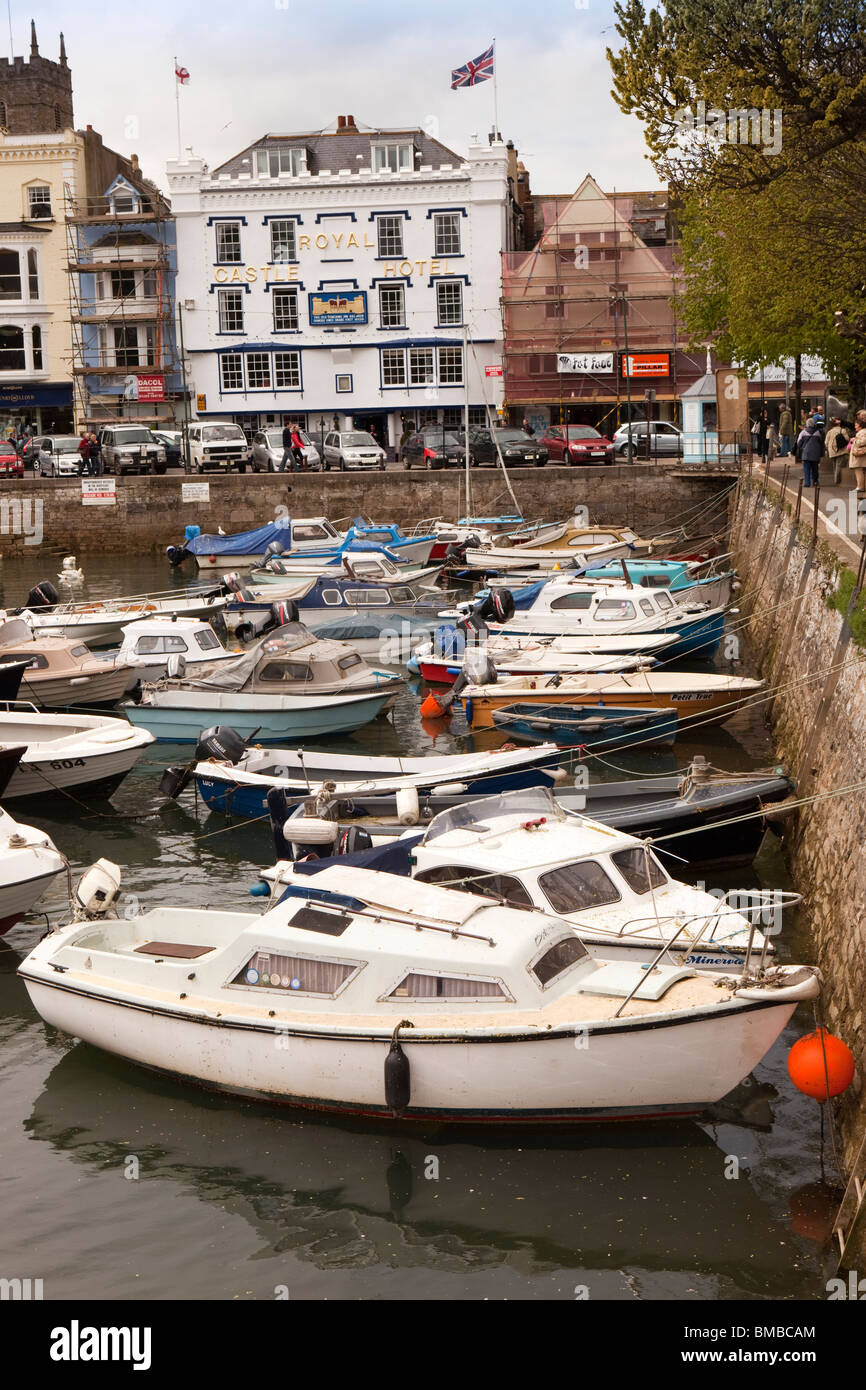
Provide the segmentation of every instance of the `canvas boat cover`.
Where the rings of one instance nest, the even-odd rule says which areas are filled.
[[[276,542],[289,551],[291,544],[291,525],[287,518],[279,523],[272,523],[247,532],[230,535],[201,534],[185,542],[183,548],[191,555],[210,554],[232,556],[264,555],[269,544]]]
[[[224,660],[217,663],[211,673],[197,677],[185,677],[181,679],[164,679],[158,683],[162,686],[168,685],[174,689],[212,691],[240,691],[246,686],[262,657],[271,654],[284,656],[289,652],[318,643],[316,638],[301,622],[283,626],[277,632],[270,634],[233,660]]]

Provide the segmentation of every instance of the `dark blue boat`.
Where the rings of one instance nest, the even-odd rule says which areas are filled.
[[[560,745],[578,745],[601,750],[629,743],[673,744],[677,729],[677,712],[668,710],[600,705],[596,706],[540,705],[528,703],[518,703],[493,711],[494,727],[516,740],[531,743],[555,742]]]

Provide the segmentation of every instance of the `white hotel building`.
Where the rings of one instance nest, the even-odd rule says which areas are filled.
[[[380,131],[358,127],[350,115],[322,133],[266,136],[213,171],[192,154],[166,167],[177,232],[177,293],[191,394],[198,418],[236,421],[248,430],[299,422],[311,431],[374,426],[380,442],[396,448],[405,429],[430,421],[460,427],[467,379],[472,422],[483,423],[485,403],[498,408],[502,396],[501,251],[509,249],[510,221],[506,147],[501,142],[471,145],[464,159],[418,129]],[[469,345],[464,361],[464,324]]]

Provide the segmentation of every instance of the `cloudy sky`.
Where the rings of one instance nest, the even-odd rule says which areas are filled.
[[[450,69],[478,56],[496,36],[500,130],[518,146],[536,193],[572,190],[589,171],[609,190],[654,187],[659,183],[645,157],[640,124],[620,112],[611,97],[605,46],[616,43],[611,0],[549,0],[537,7],[520,0],[502,0],[495,6],[475,0],[440,0],[436,6],[410,6],[391,0],[215,0],[193,6],[189,0],[152,0],[143,8],[64,0],[11,0],[14,53],[29,53],[29,18],[35,17],[42,55],[56,59],[62,27],[73,74],[76,126],[91,123],[116,150],[138,153],[144,173],[165,187],[164,165],[177,151],[173,57],[192,75],[181,93],[182,138],[213,167],[267,131],[293,132],[322,128],[344,113],[369,126],[422,125],[458,151],[465,150],[473,131],[483,136],[493,125],[493,82],[451,92]],[[9,53],[8,26],[0,26],[0,53]]]

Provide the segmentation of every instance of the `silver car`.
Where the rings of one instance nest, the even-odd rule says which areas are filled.
[[[23,455],[26,462],[32,460],[34,476],[76,476],[82,473],[82,460],[79,451],[79,437],[71,435],[55,435],[51,436],[36,436]]]
[[[667,422],[651,422],[649,444],[651,457],[675,457],[682,454],[682,431],[676,426]],[[632,455],[636,461],[647,457],[647,421],[633,421],[631,425]],[[612,437],[611,453],[618,462],[627,459],[629,425],[621,425]]]
[[[265,471],[276,472],[280,470],[284,452],[281,429],[259,431],[254,436],[250,447],[249,462],[255,472]],[[304,430],[298,430],[302,442],[304,460],[309,468],[316,469],[320,466],[321,460],[318,451]],[[287,468],[291,468],[291,462],[287,460]]]
[[[333,466],[343,471],[352,468],[375,469],[384,470],[386,455],[372,435],[365,431],[352,431],[333,431],[325,435],[323,447],[324,466],[327,471]]]

